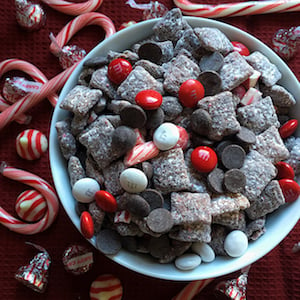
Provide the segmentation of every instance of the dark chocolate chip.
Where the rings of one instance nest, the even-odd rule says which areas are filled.
[[[157,208],[162,208],[163,206],[164,199],[161,193],[158,191],[154,189],[147,189],[141,193],[141,196],[149,203],[151,211]]]
[[[155,43],[151,42],[148,42],[141,45],[138,50],[138,54],[141,60],[142,59],[148,60],[156,64],[159,63],[162,57],[162,51],[160,47],[160,46]]]
[[[210,188],[213,192],[220,194],[224,193],[223,185],[224,177],[224,172],[223,170],[219,168],[216,168],[208,174],[207,181]]]
[[[193,147],[204,146],[208,146],[210,147],[214,145],[215,143],[216,142],[209,139],[206,137],[193,133],[191,136],[192,144],[193,142]]]
[[[128,126],[134,128],[142,128],[145,124],[147,119],[145,111],[139,106],[135,105],[128,105],[130,106],[123,107],[120,112],[120,117],[123,123]]]
[[[144,172],[148,179],[150,181],[153,176],[153,168],[151,163],[146,161],[144,162],[142,162],[142,171]]]
[[[111,229],[103,229],[97,234],[96,239],[96,245],[99,250],[106,255],[114,255],[118,253],[120,251],[121,247],[121,236],[115,231]]]
[[[154,232],[159,233],[165,233],[169,231],[170,231],[174,224],[173,218],[170,211],[167,210],[163,208],[158,208],[151,211],[147,218],[147,224],[150,229]]]
[[[122,236],[121,239],[121,243],[123,248],[131,252],[135,252],[137,249],[137,241],[135,237],[131,236]]]
[[[224,148],[224,149],[222,152],[222,159],[221,159],[223,164],[227,169],[240,168],[242,167],[245,159],[246,154],[244,149],[240,146],[235,144],[233,144]]]
[[[222,153],[225,148],[229,145],[231,145],[234,143],[230,140],[224,140],[220,142],[216,145],[215,151],[217,155],[219,160],[223,159],[222,158]]]
[[[162,258],[166,255],[167,255],[171,252],[171,248],[169,238],[165,235],[160,236],[162,237],[154,238],[154,237],[150,239],[149,244],[149,250],[151,255],[156,258]]]
[[[199,64],[200,66],[201,71],[211,70],[214,71],[218,71],[222,66],[224,62],[224,57],[219,52],[215,52],[213,53],[208,55],[204,55],[201,59]]]
[[[192,130],[198,134],[202,135],[206,135],[208,133],[208,129],[209,129],[212,123],[212,121],[211,117],[207,111],[203,109],[196,109],[191,115],[190,123],[191,125]]]
[[[83,67],[88,68],[99,68],[107,64],[108,64],[108,60],[106,56],[95,56],[97,57],[93,57],[84,61],[83,66]]]
[[[222,89],[222,80],[219,74],[215,71],[205,71],[200,73],[197,79],[200,81],[204,88],[205,92],[205,96],[211,96],[219,93]]]
[[[150,206],[148,202],[141,196],[136,194],[131,194],[127,193],[127,210],[131,213],[139,217],[145,217],[149,215],[150,211]]]
[[[245,187],[246,181],[246,177],[244,173],[239,169],[231,169],[226,172],[225,171],[224,180],[224,185],[227,191],[234,193],[238,193],[243,191]]]
[[[160,108],[153,110],[147,110],[146,113],[147,119],[145,127],[148,129],[155,129],[161,125],[163,123],[164,119],[164,111]]]
[[[125,126],[118,126],[114,131],[112,137],[112,144],[111,144],[113,151],[118,151],[118,153],[125,153],[134,147],[136,143],[137,137],[135,131],[129,127]]]
[[[249,129],[245,127],[241,126],[240,131],[236,134],[237,140],[244,144],[254,144],[256,141],[256,135]]]

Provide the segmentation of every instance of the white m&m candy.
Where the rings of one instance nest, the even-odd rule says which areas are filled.
[[[72,193],[75,199],[79,202],[85,203],[89,203],[93,201],[95,196],[95,194],[99,189],[100,191],[100,186],[98,182],[95,179],[91,178],[83,178],[75,182],[72,189]]]
[[[43,153],[48,149],[48,141],[45,135],[39,131],[34,129],[27,129],[22,132],[17,136],[16,141],[16,148],[18,155],[22,158],[29,160],[34,160],[40,158]]]
[[[224,243],[224,248],[227,254],[232,257],[238,257],[243,255],[246,251],[248,247],[248,239],[244,232],[243,232],[239,230],[234,230],[229,233],[226,237]]]
[[[148,184],[148,180],[147,177],[144,172],[136,168],[128,168],[123,171],[120,176],[120,183],[123,189],[128,192],[131,193],[137,193],[142,192],[146,188]]]
[[[47,210],[47,206],[46,201],[42,194],[35,190],[28,190],[23,192],[18,196],[16,201],[15,208],[17,215],[23,220],[29,222],[35,222],[41,219],[45,214]]]
[[[179,130],[175,124],[166,122],[166,123],[161,124],[155,131],[153,137],[153,141],[157,147],[161,150],[168,150],[174,147],[177,143],[180,137]]]

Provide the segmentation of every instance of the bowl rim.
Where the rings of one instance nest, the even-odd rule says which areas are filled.
[[[215,261],[210,263],[203,263],[195,269],[190,271],[183,271],[179,270],[172,264],[159,264],[146,255],[134,253],[134,254],[122,249],[117,255],[107,257],[120,265],[138,273],[152,277],[161,279],[179,281],[188,281],[219,277],[236,271],[259,260],[273,249],[286,237],[296,224],[300,217],[300,197],[295,202],[284,205],[273,213],[267,219],[266,226],[267,232],[257,240],[249,243],[248,251],[242,256],[237,258],[217,257]],[[54,110],[51,122],[49,138],[49,149],[50,167],[55,187],[63,207],[66,213],[80,233],[80,227],[79,218],[75,211],[75,199],[73,199],[74,205],[70,206],[66,200],[72,198],[70,184],[66,187],[66,178],[68,182],[68,176],[66,162],[63,157],[58,146],[55,125],[57,121],[65,119],[68,113],[59,108],[59,104],[71,88],[75,86],[79,75],[83,67],[84,61],[99,54],[106,54],[108,50],[121,51],[126,49],[136,42],[141,40],[139,36],[147,37],[152,31],[152,27],[160,19],[150,19],[152,20],[143,21],[117,32],[112,36],[101,42],[93,49],[88,54],[79,64],[67,81],[60,94],[58,102]],[[271,62],[275,61],[282,75],[284,84],[283,84],[295,97],[297,101],[296,107],[298,112],[300,111],[300,86],[297,78],[282,59],[266,45],[255,37],[238,28],[223,22],[215,20],[197,17],[184,17],[192,27],[200,26],[203,27],[213,27],[218,28],[228,36],[231,40],[237,40],[245,44],[251,52],[255,50],[259,50],[269,58]],[[286,224],[286,219],[279,213],[284,209],[289,218],[289,225]],[[267,225],[276,217],[276,223],[271,228]],[[94,236],[92,239],[88,240],[96,249]],[[130,33],[136,31],[140,34],[133,35]],[[287,83],[283,79],[288,77]],[[216,266],[222,263],[222,267]],[[270,242],[269,236],[273,237]],[[117,46],[121,44],[124,46]]]

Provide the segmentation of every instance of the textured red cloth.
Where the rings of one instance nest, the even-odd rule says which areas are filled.
[[[57,220],[47,231],[33,236],[26,236],[14,233],[0,225],[0,299],[12,300],[41,299],[55,300],[60,299],[89,299],[89,288],[93,280],[100,274],[111,273],[120,278],[124,287],[124,300],[147,299],[167,300],[176,295],[187,283],[183,282],[172,282],[150,278],[133,272],[113,262],[93,249],[95,261],[93,268],[87,274],[80,276],[71,275],[65,271],[62,262],[62,256],[65,249],[72,244],[89,245],[76,229],[61,208]],[[0,61],[10,58],[17,58],[29,61],[42,70],[49,79],[62,71],[57,59],[49,51],[49,32],[57,34],[65,24],[73,18],[58,12],[44,5],[47,16],[47,24],[38,31],[27,32],[16,24],[14,1],[2,1],[0,13]],[[292,253],[292,247],[300,238],[300,228],[298,224],[283,242],[267,255],[252,266],[249,275],[247,294],[248,299],[300,299],[300,253]],[[49,164],[48,154],[44,155],[41,159],[33,162],[26,161],[18,157],[15,150],[15,139],[19,132],[28,128],[39,129],[49,136],[49,126],[53,107],[45,100],[27,113],[34,117],[30,125],[20,125],[13,123],[0,132],[0,145],[1,161],[6,161],[9,165],[29,171],[38,175],[52,183]],[[52,263],[49,276],[49,282],[46,292],[41,295],[22,285],[14,279],[14,274],[19,267],[26,264],[37,252],[25,244],[26,240],[42,246],[48,251],[52,259]],[[236,26],[248,32],[269,45],[273,34],[280,28],[288,28],[299,25],[300,13],[291,13],[287,14],[251,16],[221,19],[222,21]],[[123,22],[131,20],[140,21],[142,17],[142,11],[130,8],[123,0],[104,0],[98,11],[109,16],[114,22],[117,29]],[[14,205],[17,195],[28,187],[0,176],[0,205],[14,215]],[[72,40],[71,44],[79,46],[89,51],[103,39],[104,33],[100,27],[94,26],[89,26],[80,31]],[[224,278],[218,278],[206,287],[201,294],[193,299],[215,299],[214,292],[215,285]],[[300,53],[288,63],[299,79],[300,63]],[[175,6],[171,0],[161,0],[169,9]],[[23,75],[19,72],[9,72],[1,79],[2,85],[4,78],[15,75]],[[229,274],[226,278],[236,278],[238,274]],[[205,0],[204,3],[217,3],[217,1],[209,1]],[[136,1],[141,4],[149,1]]]

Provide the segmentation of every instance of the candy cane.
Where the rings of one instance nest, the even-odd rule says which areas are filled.
[[[174,3],[184,14],[192,16],[212,18],[229,17],[260,14],[289,12],[296,11],[300,11],[300,0],[282,0],[260,1],[251,1],[232,3],[228,3],[213,5],[200,4],[196,4],[187,0],[174,0]]]
[[[48,80],[46,77],[37,67],[30,63],[26,61],[18,59],[8,59],[3,61],[0,64],[0,77],[1,77],[7,72],[13,70],[18,70],[23,72],[29,75],[34,81],[39,82],[45,84]],[[48,98],[53,107],[57,104],[58,96],[54,94],[49,94]]]
[[[20,114],[15,120],[17,123],[22,124],[29,124],[31,121],[32,117],[24,114]],[[1,112],[7,109],[10,105],[7,101],[0,96],[0,110]]]
[[[174,297],[173,296],[172,300],[192,300],[194,296],[200,293],[214,278],[210,278],[206,279],[194,281],[193,281],[186,285],[181,291],[181,292]]]
[[[23,170],[14,168],[6,165],[6,163],[2,162],[0,167],[0,171],[2,175],[10,179],[15,180],[22,183],[30,186],[41,193],[44,197],[46,201],[47,205],[47,210],[43,218],[39,221],[35,223],[27,223],[22,221],[15,218],[0,206],[0,223],[9,229],[15,232],[28,235],[36,234],[45,230],[53,223],[57,215],[59,207],[59,202],[55,192],[52,186],[47,182],[43,179],[38,176]]]
[[[90,0],[83,3],[77,3],[69,2],[61,0],[41,0],[52,8],[63,13],[70,15],[74,15],[74,16],[97,10],[100,6],[102,4],[103,0]]]
[[[40,93],[31,93],[22,98],[18,101],[12,105],[0,114],[0,130],[12,121],[17,118],[20,114],[24,113],[32,107],[39,103],[39,102],[52,93],[62,88],[65,83],[74,70],[78,65],[78,63],[72,66],[45,83],[42,87]]]
[[[59,56],[62,47],[81,29],[85,26],[92,25],[97,25],[103,27],[106,33],[105,38],[107,38],[116,32],[115,27],[111,19],[104,15],[100,13],[90,12],[92,13],[87,13],[79,16],[75,18],[66,25],[59,33],[54,39],[50,45],[50,50],[54,55]]]

